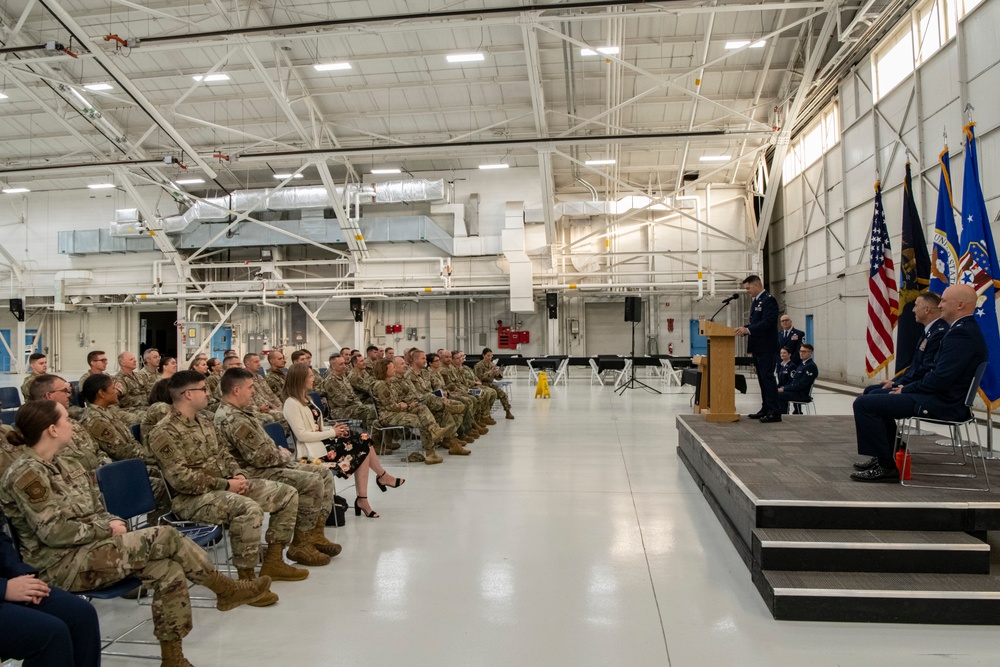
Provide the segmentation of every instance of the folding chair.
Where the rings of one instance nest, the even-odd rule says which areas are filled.
[[[329,414],[327,409],[326,402],[320,392],[313,391],[308,393],[308,398],[321,412],[325,416]]]
[[[270,423],[262,425],[264,430],[277,446],[287,449],[294,455],[295,451],[294,447],[289,443],[282,425],[278,423]]]
[[[679,369],[674,369],[670,360],[662,358],[660,360],[661,370],[661,382],[667,387],[674,385],[678,387],[682,387],[682,371]]]
[[[810,386],[807,401],[790,401],[789,404],[793,409],[798,408],[804,416],[806,414],[816,415],[817,413],[814,400],[813,399],[813,386]]]
[[[931,484],[918,484],[901,478],[900,483],[904,486],[950,490],[960,490],[989,492],[990,488],[986,460],[982,455],[982,445],[979,439],[979,431],[972,408],[981,381],[987,367],[987,361],[978,366],[966,396],[965,405],[968,414],[964,420],[944,420],[920,416],[920,421],[949,427],[951,451],[961,455],[961,461],[940,463],[936,465],[959,466],[965,468],[971,460],[971,472],[961,473],[926,472],[912,472],[911,476],[979,479],[979,471],[976,462],[977,457],[982,460],[983,486],[943,486]],[[912,468],[913,453],[920,455],[935,454],[931,452],[913,452],[910,446],[910,438],[914,433],[914,423],[918,417],[910,417],[903,421],[903,428],[897,427],[897,435],[893,453],[903,448],[903,469]],[[974,441],[971,436],[970,426],[974,427],[976,436]],[[965,452],[966,445],[970,449],[967,457]],[[979,449],[979,455],[974,451],[974,447]]]
[[[602,387],[604,384],[598,364],[596,358],[592,357],[589,360],[589,364],[591,368],[591,373],[590,384],[593,386],[595,378]]]
[[[22,404],[20,390],[15,387],[0,387],[0,406],[7,409],[13,409],[21,406]]]
[[[402,444],[413,440],[412,427],[405,425],[397,425],[383,426],[381,423],[377,406],[375,406],[376,417],[372,424],[371,430],[373,437],[377,432],[380,444],[377,453],[380,457],[385,455],[385,445],[387,441],[387,435],[398,434],[400,443]]]
[[[15,409],[5,409],[0,411],[0,422],[7,425],[13,425],[15,421],[17,410]]]

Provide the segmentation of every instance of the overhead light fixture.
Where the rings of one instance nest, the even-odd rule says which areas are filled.
[[[189,179],[184,179],[173,181],[177,185],[187,185],[202,184],[205,182],[204,179],[198,178],[191,178]]]
[[[31,191],[27,188],[25,188],[5,188],[1,191],[5,194],[16,194],[27,193]]]
[[[303,175],[299,173],[291,174],[293,173],[277,173],[272,176],[276,179],[281,180],[290,178],[299,179],[303,178]]]
[[[8,97],[5,93],[1,92],[0,93],[0,99],[8,99]]]
[[[734,40],[730,41],[727,41],[724,49],[731,50],[743,48],[749,46],[749,48],[763,48],[767,40],[761,40],[751,43],[751,40]]]
[[[496,164],[481,164],[478,168],[482,170],[508,169],[509,165],[505,163],[498,163]]]
[[[706,155],[700,157],[700,161],[705,162],[724,162],[728,161],[732,159],[732,155]]]
[[[465,54],[454,54],[446,56],[447,63],[460,63],[484,61],[486,57],[481,53],[467,53]]]
[[[346,70],[352,69],[351,63],[347,62],[335,62],[331,63],[322,63],[313,65],[315,70],[321,72],[325,71]]]
[[[616,46],[608,46],[606,47],[598,47],[595,49],[589,49],[585,48],[580,50],[580,55],[586,57],[599,55],[618,55],[620,52],[620,48]]]
[[[214,82],[225,81],[230,80],[229,75],[222,73],[213,73],[215,74],[201,75],[196,75],[192,77],[195,81]]]
[[[95,91],[101,91],[112,90],[113,86],[107,83],[101,82],[102,83],[97,83],[85,85],[84,88],[88,90]]]
[[[374,169],[370,172],[373,174],[401,174],[401,168],[384,168],[382,169]]]
[[[612,165],[616,164],[616,159],[595,159],[593,160],[586,160],[584,164],[591,166],[608,165]]]
[[[112,183],[99,183],[97,184],[89,184],[87,188],[97,190],[102,189],[111,189],[117,187]]]

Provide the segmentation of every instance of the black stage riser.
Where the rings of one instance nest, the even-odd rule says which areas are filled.
[[[932,550],[928,551],[873,549],[800,548],[764,547],[755,541],[753,559],[761,570],[844,572],[858,572],[966,574],[989,574],[989,551],[960,551]]]
[[[972,508],[914,507],[901,508],[885,507],[837,507],[799,505],[795,506],[756,506],[755,526],[766,528],[805,528],[822,529],[955,531],[966,532],[1000,530],[1000,515],[996,511],[980,512]]]

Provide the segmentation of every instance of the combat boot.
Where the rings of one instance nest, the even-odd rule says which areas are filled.
[[[433,446],[431,446],[424,449],[424,460],[425,464],[429,465],[438,464],[443,462],[443,458],[436,452]]]
[[[468,430],[465,434],[475,438],[481,437],[482,433],[478,426],[474,426]]]
[[[160,641],[161,655],[161,667],[194,667],[184,656],[182,652],[182,641],[180,639],[171,641]]]
[[[444,428],[434,425],[429,428],[430,435],[433,442],[437,443],[446,439],[455,434],[456,430],[454,425],[449,426]]]
[[[325,535],[325,520],[321,517],[311,532],[313,544],[317,551],[332,557],[337,556],[342,550],[341,545],[328,540]]]
[[[275,604],[279,599],[277,595],[273,592],[268,590],[261,595],[258,599],[248,603],[250,606],[261,607],[269,606]],[[255,581],[255,577],[253,568],[237,568],[239,581]]]
[[[296,530],[293,540],[288,549],[287,554],[290,559],[299,564],[311,566],[319,566],[328,565],[331,560],[329,556],[317,550],[313,543],[313,538],[310,531],[304,530]]]
[[[510,409],[506,409],[505,414],[505,419],[511,420],[515,419],[514,415],[511,413]]]
[[[254,602],[268,592],[272,579],[264,574],[251,580],[235,581],[215,571],[209,577],[204,585],[217,595],[217,609],[221,611],[227,611],[235,608],[243,604]]]
[[[488,414],[486,415],[485,415],[482,421],[488,426],[495,425],[497,422],[491,417],[492,416]]]
[[[482,425],[477,427],[481,436],[482,436],[486,435],[489,431],[489,429],[484,425]]]
[[[457,439],[466,444],[470,444],[476,440],[476,437],[469,434],[467,434]]]
[[[462,442],[456,438],[452,438],[449,442],[449,455],[459,455],[463,456],[471,454],[471,451],[464,448]]]
[[[308,577],[308,571],[304,569],[295,568],[287,564],[283,558],[284,544],[275,542],[267,545],[260,571],[261,576],[267,575],[276,581],[299,581]]]

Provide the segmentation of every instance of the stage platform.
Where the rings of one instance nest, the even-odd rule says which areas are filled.
[[[987,492],[905,487],[898,484],[866,484],[850,481],[851,465],[857,459],[853,418],[849,416],[787,416],[781,423],[763,425],[745,417],[733,424],[708,423],[700,415],[678,415],[678,454],[699,486],[750,571],[753,582],[777,620],[798,620],[982,624],[1000,624],[1000,568],[991,569],[991,552],[986,532],[1000,529],[1000,462],[988,461],[990,476],[998,486]],[[951,456],[914,456],[914,472],[941,471]],[[939,436],[915,438],[912,450],[948,451],[935,443]],[[920,478],[922,482],[954,485],[956,479]]]

